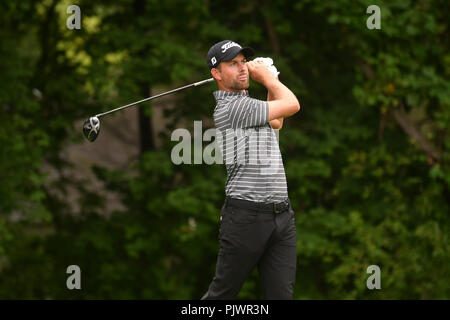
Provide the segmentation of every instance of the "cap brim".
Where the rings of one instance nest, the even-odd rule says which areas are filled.
[[[255,51],[250,47],[244,47],[239,51],[247,58],[251,57],[255,55]]]
[[[240,53],[242,53],[246,59],[247,58],[252,57],[255,53],[253,49],[250,47],[243,47],[239,48],[236,47],[228,49],[227,53],[223,58],[221,61],[229,61],[233,59]]]

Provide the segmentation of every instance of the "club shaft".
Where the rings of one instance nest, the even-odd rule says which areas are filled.
[[[117,108],[106,112],[102,113],[96,115],[97,118],[126,108],[145,102],[159,97],[179,91],[192,87],[200,86],[201,85],[214,81],[214,78],[211,78],[204,80],[178,88],[165,92],[146,98],[126,105]]]

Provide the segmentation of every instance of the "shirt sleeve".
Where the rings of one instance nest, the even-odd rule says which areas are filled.
[[[230,103],[228,112],[229,116],[229,120],[232,128],[243,128],[261,126],[265,125],[268,121],[268,105],[267,101],[259,100],[251,98],[246,96],[238,99]]]

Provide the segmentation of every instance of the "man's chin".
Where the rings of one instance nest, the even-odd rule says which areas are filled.
[[[248,89],[249,85],[249,82],[247,81],[243,82],[240,82],[234,83],[234,89],[241,90]]]
[[[249,86],[245,86],[247,87],[235,87],[229,88],[232,90],[230,91],[239,92],[243,90],[247,90]]]

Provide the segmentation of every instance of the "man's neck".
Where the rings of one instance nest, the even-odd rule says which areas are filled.
[[[222,91],[232,92],[235,93],[245,93],[246,91],[246,89],[234,90],[236,89],[227,88],[222,85],[219,82],[218,85],[218,89]]]

